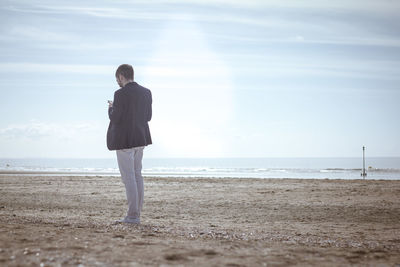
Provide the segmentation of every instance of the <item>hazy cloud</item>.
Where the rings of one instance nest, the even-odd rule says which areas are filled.
[[[13,139],[19,139],[40,140],[45,138],[68,139],[75,138],[77,135],[86,133],[97,130],[97,126],[92,123],[78,123],[74,124],[68,123],[48,123],[36,121],[31,121],[24,124],[16,124],[10,125],[0,129],[0,136],[4,138]]]
[[[62,64],[28,63],[0,63],[0,72],[16,72],[20,73],[22,71],[28,72],[32,72],[61,73],[68,73],[91,74],[102,74],[109,75],[115,71],[115,66],[111,65],[97,65],[75,64]]]

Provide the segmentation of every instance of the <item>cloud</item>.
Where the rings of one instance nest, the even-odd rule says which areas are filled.
[[[210,37],[251,42],[260,44],[274,42],[296,42],[303,41],[308,43],[351,45],[386,46],[400,47],[400,39],[395,35],[396,31],[390,35],[384,34],[399,20],[392,12],[400,7],[400,2],[367,0],[363,1],[277,1],[245,1],[223,0],[216,1],[178,0],[166,3],[165,1],[156,1],[149,3],[145,1],[135,2],[135,6],[124,4],[117,2],[111,7],[104,5],[99,7],[83,6],[73,2],[69,5],[35,4],[28,6],[13,6],[3,7],[3,9],[14,12],[50,15],[67,15],[66,17],[60,16],[59,20],[64,21],[74,15],[86,16],[96,18],[113,19],[113,23],[120,20],[132,20],[139,21],[143,26],[143,21],[152,20],[165,21],[170,20],[188,22],[194,20],[203,23],[216,23],[216,29],[222,24],[229,28],[233,26],[238,29],[234,34],[223,32],[212,35]],[[90,43],[84,44],[76,37],[35,28],[28,26],[15,28],[11,33],[34,40],[79,40],[79,46],[75,45],[61,44],[61,46],[47,44],[47,48],[70,48],[89,49],[93,48],[98,50],[127,48],[116,43],[107,43],[98,45]],[[223,5],[225,9],[217,9],[217,13],[211,8],[216,5]],[[242,31],[239,26],[251,27],[250,31]],[[297,32],[297,36],[291,37],[285,33]],[[257,27],[257,35],[250,35],[254,31]],[[2,39],[8,38],[3,35]]]
[[[313,38],[309,39],[299,39],[298,40],[296,36],[296,41],[301,41],[305,43],[314,44],[326,44],[341,45],[364,46],[379,46],[386,47],[384,46],[391,47],[400,47],[400,39],[396,38],[379,38],[371,37],[359,38],[348,36],[343,37],[333,38],[325,38],[317,39]]]
[[[21,71],[26,72],[31,72],[62,73],[68,73],[91,74],[110,75],[110,73],[114,73],[115,69],[115,65],[100,65],[78,64],[57,64],[35,63],[0,63],[0,72],[8,73],[11,72],[16,72],[21,73]]]
[[[75,33],[75,34],[68,33],[61,31],[46,30],[42,28],[22,24],[20,25],[11,27],[3,31],[0,37],[0,41],[11,42],[20,42],[28,43],[37,47],[45,49],[70,50],[77,51],[105,51],[109,52],[111,50],[126,49],[132,47],[132,44],[128,42],[104,41],[99,42],[98,40],[88,41],[82,41],[82,37]],[[113,29],[109,30],[113,32]]]
[[[73,138],[77,135],[84,134],[94,131],[99,127],[92,123],[78,123],[74,124],[48,123],[36,121],[32,121],[22,124],[14,124],[0,129],[0,136],[9,139],[41,140],[48,138],[54,138],[62,140],[67,140]]]
[[[168,58],[164,58],[163,61],[158,63],[162,65],[153,64],[146,66],[135,65],[135,70],[139,69],[149,74],[151,80],[155,80],[161,78],[165,81],[173,81],[175,86],[178,80],[181,84],[194,79],[204,79],[205,76],[216,79],[208,82],[205,81],[201,84],[209,86],[221,86],[217,78],[222,75],[226,75],[226,68],[223,64],[206,65],[207,62],[202,64],[201,63],[197,64],[189,63],[189,64],[165,66],[169,63]],[[65,73],[88,74],[106,75],[108,76],[113,75],[117,66],[113,65],[100,65],[78,64],[57,64],[35,63],[0,63],[0,73],[19,73],[23,72],[28,73]],[[197,85],[191,83],[192,87]]]
[[[312,36],[307,38],[303,35],[283,36],[250,36],[238,35],[218,34],[214,34],[209,37],[227,42],[235,42],[240,43],[243,45],[260,45],[277,44],[300,43],[314,45],[312,44],[347,46],[369,46],[392,47],[400,47],[400,38],[394,37],[389,36],[380,38],[373,36],[356,37],[348,35],[326,36],[322,36],[317,34],[313,34]]]
[[[110,157],[105,144],[106,131],[107,129],[105,124],[90,122],[64,123],[54,123],[33,120],[25,123],[13,124],[0,128],[0,157],[93,157]]]
[[[110,52],[108,51],[127,49],[132,47],[131,43],[125,42],[127,43],[115,42],[102,42],[100,43],[95,41],[93,42],[79,42],[78,46],[75,41],[68,40],[71,42],[67,43],[42,43],[37,45],[40,47],[46,49],[69,50],[82,52],[83,51],[87,52],[100,51],[104,51],[108,53]]]
[[[232,21],[254,24],[260,24],[260,20],[255,16],[248,16],[248,12],[257,11],[279,11],[279,16],[284,16],[287,12],[292,11],[300,14],[306,11],[313,12],[320,17],[325,14],[335,14],[338,12],[364,12],[369,14],[396,15],[395,9],[400,8],[400,4],[393,1],[362,0],[346,1],[280,1],[282,0],[264,1],[206,0],[183,0],[167,1],[160,0],[158,1],[135,1],[134,5],[123,3],[113,2],[112,6],[102,5],[104,6],[96,5],[96,7],[69,2],[69,5],[55,4],[43,4],[19,5],[2,6],[3,10],[19,13],[68,15],[74,14],[102,18],[106,18],[136,20],[163,20],[167,19],[182,20],[188,20],[187,14],[196,15],[198,20],[207,21]],[[216,7],[225,7],[215,12],[211,8]],[[291,23],[295,17],[290,20],[282,20],[281,22]],[[266,17],[262,15],[262,18],[265,22]],[[236,14],[228,15],[233,12]]]
[[[9,39],[24,39],[44,41],[56,41],[60,42],[63,41],[63,42],[78,38],[76,35],[69,34],[51,31],[48,31],[41,28],[35,27],[28,25],[21,25],[17,26],[11,27],[8,33],[9,35]]]
[[[320,9],[325,9],[329,10],[336,9],[362,10],[370,12],[389,12],[396,13],[393,7],[400,7],[399,3],[395,1],[357,0],[348,1],[344,0],[332,1],[308,0],[287,1],[277,0],[271,0],[267,1],[263,0],[250,0],[246,1],[238,0],[171,0],[167,1],[163,0],[145,1],[136,0],[134,3],[135,7],[148,6],[156,7],[159,6],[166,7],[167,5],[172,7],[181,6],[181,5],[198,7],[199,6],[218,7],[222,6],[226,8],[250,9],[269,8],[297,8]],[[113,7],[84,7],[73,2],[67,2],[71,5],[65,6],[43,5],[38,1],[39,5],[34,8],[19,11],[42,12],[49,12],[50,10],[54,12],[67,12],[74,11],[93,16],[106,17],[122,17],[129,16],[128,7],[127,3],[124,1],[113,1]],[[122,8],[115,8],[119,3]]]
[[[65,5],[39,5],[18,7],[14,6],[4,7],[1,9],[13,12],[18,13],[44,14],[69,15],[73,14],[102,18],[124,19],[135,20],[139,20],[162,19],[173,16],[175,17],[174,14],[163,12],[151,11],[153,12],[145,12],[139,8],[137,3],[135,9],[129,8],[125,6],[121,8],[111,7],[98,7]],[[144,7],[149,5],[143,5]],[[179,17],[179,14],[176,15]]]

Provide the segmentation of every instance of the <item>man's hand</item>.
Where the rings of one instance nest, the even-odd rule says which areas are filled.
[[[113,105],[113,101],[109,100],[108,101],[109,107],[112,107]]]

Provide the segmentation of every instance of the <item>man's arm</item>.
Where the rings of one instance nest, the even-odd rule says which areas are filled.
[[[150,121],[152,117],[152,95],[150,90],[148,90],[147,99],[146,111],[145,115],[146,121]]]
[[[121,120],[123,112],[123,103],[121,95],[119,91],[116,91],[114,94],[114,100],[112,106],[110,106],[108,110],[109,118],[110,119],[112,123],[116,123],[116,124]]]

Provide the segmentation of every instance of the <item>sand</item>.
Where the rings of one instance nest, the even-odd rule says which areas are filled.
[[[188,266],[340,266],[347,265],[400,266],[400,181],[267,179],[145,178],[145,201],[141,225],[113,224],[114,220],[122,218],[126,210],[125,192],[119,177],[93,176],[82,176],[6,175],[2,174],[0,180],[0,266],[32,265],[37,266],[147,266],[175,265]]]

